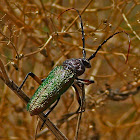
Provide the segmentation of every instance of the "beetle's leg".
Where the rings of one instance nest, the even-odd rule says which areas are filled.
[[[80,95],[78,90],[76,86],[76,85],[80,86],[77,84],[73,84],[72,86],[74,87],[76,94],[77,102],[78,100],[79,105],[78,109],[74,112],[69,113],[64,115],[63,118],[64,116],[64,120],[65,120],[72,116],[72,115],[80,113],[86,111],[84,110],[80,110],[81,108],[81,103],[82,103]]]
[[[76,78],[77,82],[84,83],[82,84],[88,85],[94,83],[94,80],[84,79]]]
[[[85,112],[85,105],[84,107],[85,103],[85,89],[84,85],[86,84],[82,83],[81,84],[77,84],[81,89],[82,93],[81,100],[81,106],[80,107],[81,111],[79,115],[78,116],[77,124],[76,129],[75,139],[77,140],[80,126],[80,125],[81,120],[82,116],[83,109]]]
[[[56,106],[58,103],[60,99],[60,97],[59,97],[56,102],[50,109],[44,116],[45,117],[47,117],[50,113]]]
[[[22,83],[19,87],[18,90],[20,90],[22,88],[28,77],[29,76],[30,76],[39,84],[43,83],[41,82],[43,81],[34,74],[35,73],[29,72],[26,76]]]
[[[77,87],[73,84],[72,86],[74,87],[76,94],[77,100],[79,104],[79,106],[76,112],[75,112],[72,114],[78,113],[81,107],[81,100]]]
[[[56,106],[58,103],[60,99],[60,97],[59,97],[56,102],[50,109],[44,116],[46,118]],[[45,119],[40,128],[40,131],[43,127],[46,121]]]
[[[63,121],[69,118],[70,117],[75,114],[81,113],[80,108],[81,110],[81,99],[79,93],[79,92],[76,86],[78,84],[74,84],[72,85],[74,88],[76,93],[76,97],[79,104],[79,105],[78,109],[74,112],[73,112],[63,115]],[[83,110],[82,112],[84,112]]]
[[[85,83],[81,82],[76,84],[80,87],[80,88],[82,92],[81,101],[81,106],[80,104],[81,111],[79,113],[86,111],[85,110],[84,103],[85,105],[85,86],[84,88]],[[84,80],[83,78],[82,80]],[[86,81],[88,81],[87,79]],[[80,80],[81,80],[81,79],[80,78]],[[91,84],[91,83],[90,82],[90,84]]]
[[[81,110],[80,112],[81,106],[81,102],[82,104],[81,96],[80,98],[79,92],[76,86],[76,85],[80,86],[78,84],[74,85],[75,84],[71,85],[74,87],[76,94],[77,100],[79,104],[79,106],[77,110],[75,112],[71,113],[71,115],[79,113],[86,111],[85,110]]]
[[[76,83],[72,85],[74,87],[76,94],[76,95],[79,105],[78,109],[74,112],[63,115],[63,117],[60,121],[61,123],[64,122],[70,117],[75,114],[79,114],[80,112],[80,114],[85,111],[84,107],[85,97],[84,92],[85,94],[84,88],[84,84],[80,82],[78,83]],[[77,87],[78,85],[82,91],[82,96],[81,98],[78,90]]]

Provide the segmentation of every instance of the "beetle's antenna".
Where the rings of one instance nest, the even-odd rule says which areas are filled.
[[[77,11],[78,14],[80,19],[81,27],[82,38],[83,46],[83,58],[86,58],[85,43],[85,39],[84,34],[83,24],[81,16],[78,10],[74,8],[70,8],[68,9],[67,9],[61,13],[58,17],[58,18],[65,12],[72,9],[76,11]]]
[[[129,42],[129,46],[127,55],[126,62],[127,64],[128,58],[128,57],[130,49],[130,44],[131,42],[129,34],[124,31],[119,31],[121,32],[117,32],[112,35],[102,42],[99,46],[95,52],[96,53],[94,53],[88,58],[88,62],[89,61],[95,57],[97,53],[105,43],[115,35],[123,32],[123,33],[127,34]]]

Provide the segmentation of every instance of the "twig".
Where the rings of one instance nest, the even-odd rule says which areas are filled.
[[[140,40],[140,36],[135,32],[127,19],[125,15],[119,7],[118,5],[117,8],[120,12],[121,13],[123,18],[127,25],[133,33],[137,38],[138,39]]]
[[[1,77],[3,77],[2,81],[3,80],[6,82],[4,83],[9,83],[10,81],[6,71],[2,62],[0,58],[0,62],[1,72]]]
[[[40,52],[49,44],[53,37],[51,36],[53,35],[51,35],[43,46],[44,47],[42,47],[38,50],[24,55],[24,57],[29,57],[27,56],[33,55]]]
[[[67,32],[75,22],[79,17],[79,14],[67,28],[64,32]],[[91,3],[93,0],[90,0],[83,10],[82,10],[80,14],[81,16],[83,12],[84,14],[84,12]]]

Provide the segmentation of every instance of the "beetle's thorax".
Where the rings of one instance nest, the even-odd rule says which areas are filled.
[[[88,60],[84,58],[75,59],[73,58],[71,59],[67,59],[67,60],[63,62],[63,65],[65,69],[70,69],[77,74],[76,75],[76,76],[80,76],[81,75],[85,72],[85,68],[90,68],[91,66]]]

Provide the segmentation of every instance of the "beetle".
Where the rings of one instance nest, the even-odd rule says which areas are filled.
[[[81,58],[74,58],[65,60],[61,66],[57,66],[49,73],[48,77],[42,80],[39,79],[34,73],[30,72],[28,73],[22,83],[19,87],[19,91],[23,86],[29,75],[30,76],[34,79],[34,80],[40,84],[40,85],[32,97],[27,105],[27,109],[30,113],[31,116],[40,114],[41,113],[50,107],[50,110],[46,113],[44,117],[47,117],[50,113],[55,107],[58,103],[60,99],[61,95],[67,91],[69,87],[73,86],[76,92],[77,98],[79,105],[79,107],[75,113],[76,113],[80,112],[82,101],[77,88],[76,85],[80,86],[80,84],[84,87],[85,83],[87,85],[94,83],[94,81],[93,80],[83,79],[77,78],[80,76],[84,73],[86,68],[91,68],[90,60],[91,60],[95,57],[97,53],[106,42],[115,35],[123,32],[129,36],[125,31],[120,31],[115,33],[109,37],[100,44],[95,52],[88,58],[86,58],[85,43],[84,32],[82,20],[81,16],[78,10],[77,10],[73,8],[72,9],[76,10],[79,16],[81,25],[82,40],[83,44],[83,49],[82,54],[83,52],[83,57]],[[42,128],[45,122],[46,121],[44,121],[41,127]],[[129,42],[129,49],[130,47],[130,40]],[[66,11],[69,10],[71,9],[67,9]],[[81,88],[82,89],[84,90],[84,88]],[[81,111],[85,111],[83,110],[81,110]]]

